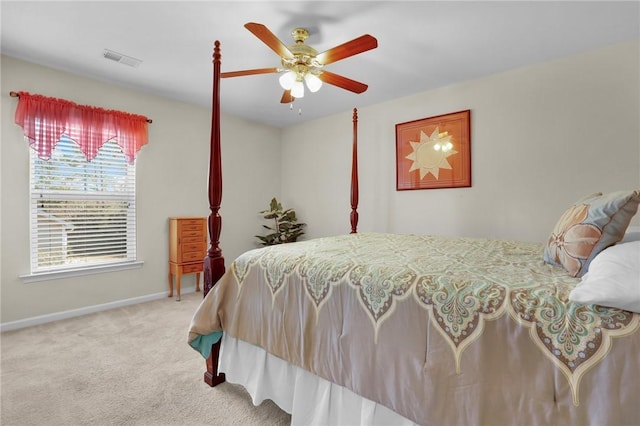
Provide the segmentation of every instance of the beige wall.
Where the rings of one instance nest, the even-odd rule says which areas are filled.
[[[210,111],[2,57],[2,142],[0,146],[1,174],[1,322],[5,322],[162,292],[167,286],[167,217],[174,215],[208,215],[207,181]],[[520,69],[359,109],[360,230],[492,237],[544,241],[559,216],[572,201],[593,192],[640,188],[640,44],[628,43],[553,62]],[[16,101],[8,96],[9,90],[23,90],[146,115],[155,120],[150,127],[150,144],[142,150],[138,162],[139,255],[145,263],[142,269],[67,279],[24,284],[17,276],[29,272],[28,219],[28,149],[12,119]],[[243,251],[254,247],[261,220],[255,212],[264,209],[272,196],[278,196],[286,207],[295,207],[301,220],[308,223],[306,238],[349,232],[349,192],[352,115],[350,110],[338,115],[280,130],[226,116],[222,119],[223,173],[224,185],[222,247],[228,263]],[[395,191],[395,124],[464,109],[472,110],[472,188],[405,191]],[[193,276],[186,276],[184,285],[193,285]]]
[[[209,215],[207,194],[210,126],[210,111],[108,84],[76,76],[2,56],[1,68],[2,128],[0,184],[1,188],[1,323],[160,293],[167,290],[168,258],[168,217],[180,215]],[[138,255],[145,265],[138,269],[39,282],[25,283],[18,276],[29,273],[29,149],[13,119],[17,99],[9,97],[9,92],[21,90],[66,99],[82,104],[88,104],[145,115],[153,119],[149,129],[149,144],[141,150],[136,163],[137,169]],[[230,117],[222,116],[223,184],[223,225],[221,244],[225,258],[232,259],[244,251],[255,247],[255,234],[260,232],[260,217],[257,213],[273,195],[279,195],[279,161],[280,130]],[[194,287],[194,274],[183,277],[183,286]]]
[[[519,69],[359,109],[360,231],[458,235],[544,241],[562,212],[574,201],[593,192],[640,188],[640,88],[640,45],[635,41],[556,61]],[[300,217],[309,224],[307,237],[349,232],[349,191],[351,136],[351,111],[283,131],[283,153],[282,188],[283,200],[297,208]],[[395,190],[395,124],[466,109],[471,109],[472,188],[401,191]],[[634,224],[640,224],[640,215],[636,215]]]

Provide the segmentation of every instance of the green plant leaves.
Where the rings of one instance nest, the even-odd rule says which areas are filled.
[[[258,212],[263,215],[264,219],[274,221],[274,226],[261,225],[262,227],[273,232],[263,236],[257,235],[256,236],[264,246],[293,242],[299,237],[304,234],[303,227],[307,225],[304,223],[299,223],[294,209],[284,209],[274,196],[270,203],[270,209]]]

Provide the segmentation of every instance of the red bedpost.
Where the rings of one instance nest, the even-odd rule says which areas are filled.
[[[208,218],[208,226],[210,245],[204,261],[204,297],[208,293],[225,272],[224,260],[219,244],[222,222],[219,212],[222,196],[222,178],[220,132],[220,103],[219,96],[221,55],[220,50],[220,42],[216,40],[214,45],[213,62],[212,118],[211,127],[210,152],[208,195],[211,213]],[[218,374],[217,370],[220,345],[220,341],[212,346],[211,354],[206,362],[207,370],[204,375],[205,382],[211,386],[215,386],[225,381],[225,374]]]
[[[351,234],[357,233],[357,227],[359,215],[357,211],[359,194],[358,189],[358,174],[357,135],[358,121],[357,108],[353,108],[353,138],[352,161],[351,188],[351,208],[352,210],[350,215],[351,229]]]

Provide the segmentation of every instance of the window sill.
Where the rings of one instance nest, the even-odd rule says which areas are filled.
[[[19,278],[25,283],[26,283],[69,278],[79,276],[89,275],[126,270],[141,268],[145,261],[135,261],[133,262],[104,265],[74,269],[37,273],[33,274],[21,275]]]

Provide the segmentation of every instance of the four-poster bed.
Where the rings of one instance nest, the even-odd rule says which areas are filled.
[[[219,244],[220,229],[221,174],[219,102],[220,48],[215,41],[209,201],[212,210],[209,220],[211,246],[205,261],[205,297],[191,323],[188,343],[208,359],[205,381],[213,387],[225,380],[224,371],[229,381],[244,385],[256,403],[270,398],[291,415],[293,424],[629,424],[640,418],[637,396],[640,392],[640,313],[572,302],[568,295],[582,280],[542,260],[543,244],[499,240],[408,235],[358,233],[357,112],[354,108],[350,234],[250,250],[233,261],[226,272]],[[628,195],[627,216],[635,214],[640,196],[636,191]]]
[[[212,117],[211,126],[208,196],[210,207],[210,213],[208,219],[208,228],[210,245],[204,261],[204,297],[208,294],[212,287],[223,275],[225,271],[224,259],[220,245],[220,239],[222,220],[219,213],[222,197],[222,174],[220,128],[220,72],[221,58],[219,41],[215,41],[213,57]],[[211,355],[207,360],[207,370],[205,374],[205,381],[212,387],[224,381],[224,374],[218,375],[217,370],[220,342],[216,342]]]

